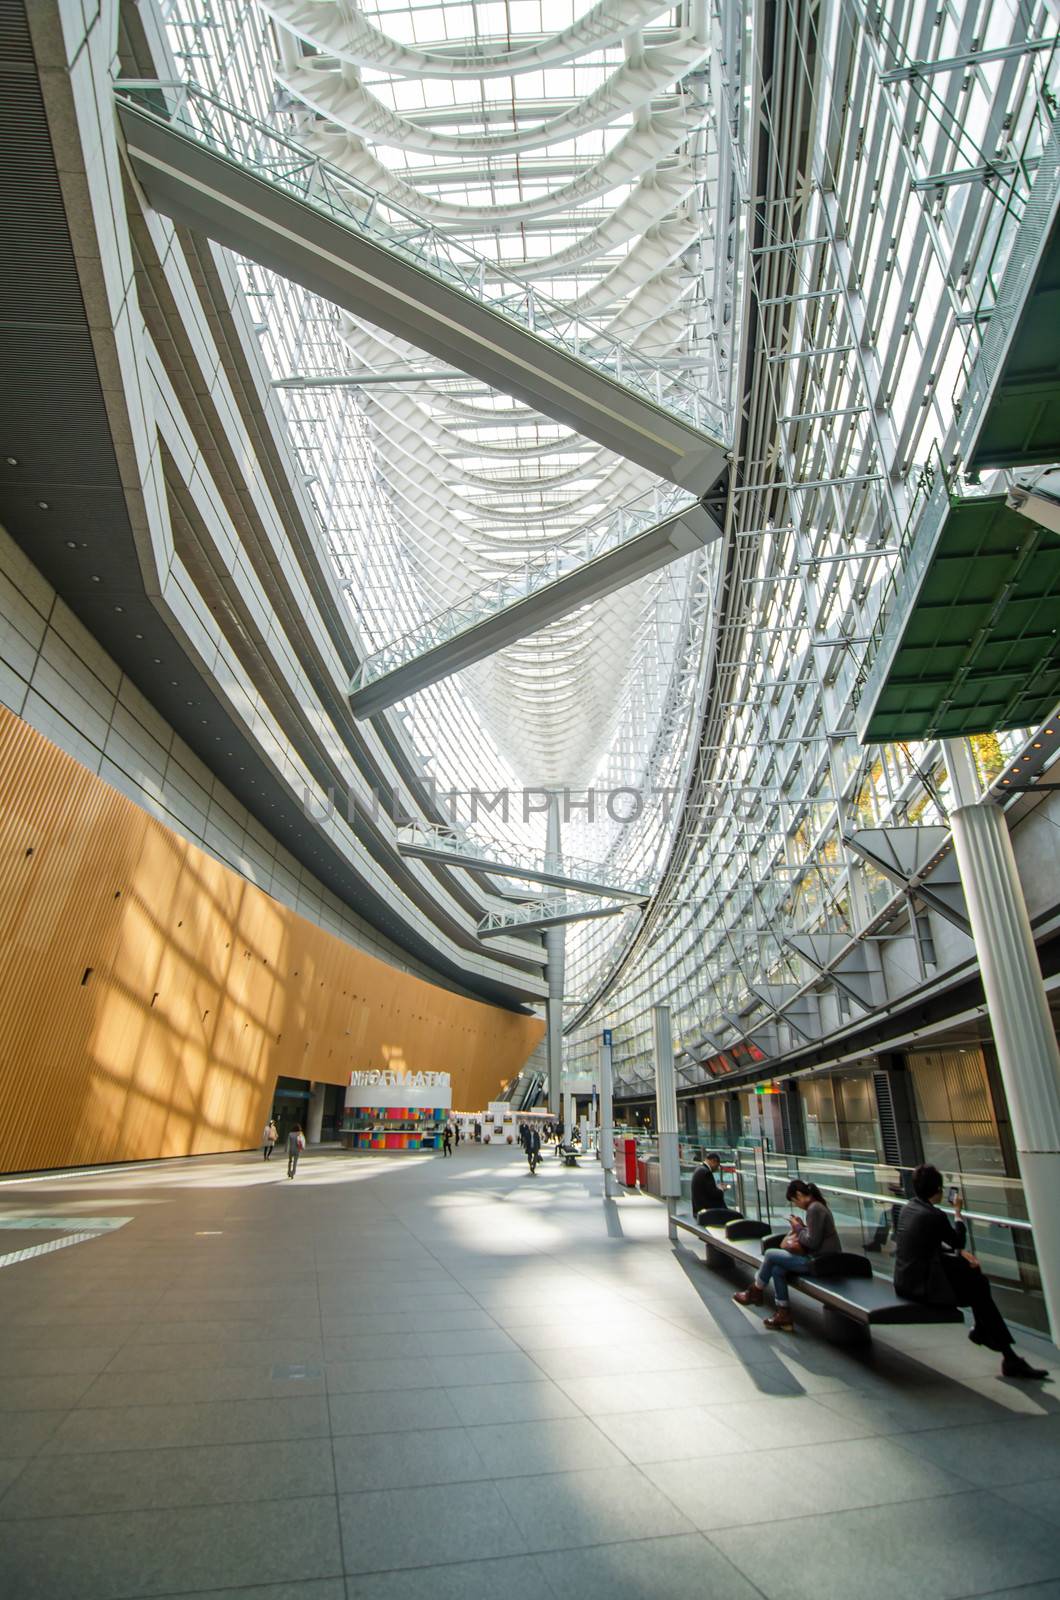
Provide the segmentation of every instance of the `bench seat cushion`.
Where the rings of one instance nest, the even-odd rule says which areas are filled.
[[[792,1287],[859,1322],[880,1326],[922,1323],[948,1323],[964,1321],[956,1308],[927,1306],[898,1297],[891,1283],[871,1276],[846,1277],[845,1276],[792,1276],[789,1282]]]

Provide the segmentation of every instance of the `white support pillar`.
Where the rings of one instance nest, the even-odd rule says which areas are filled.
[[[546,1005],[548,1080],[548,1109],[558,1120],[564,1113],[562,1098],[563,1041],[566,929],[563,924],[545,930],[544,939],[547,961],[545,971],[548,989]],[[553,792],[549,797],[546,831],[546,868],[562,873],[563,865],[559,805],[559,796]]]
[[[676,1239],[673,1217],[680,1194],[680,1177],[676,1080],[672,1036],[670,1007],[664,1003],[653,1006],[653,1034],[656,1089],[656,1121],[659,1149],[660,1191],[668,1211],[670,1238]]]
[[[1009,1111],[1053,1341],[1060,1344],[1060,1099],[1060,1055],[1005,816],[994,803],[970,803],[971,779],[966,745],[947,740],[947,757],[959,804],[949,819]]]
[[[612,1043],[611,1030],[604,1030],[601,1041],[599,1063],[599,1158],[603,1173],[605,1198],[612,1198],[614,1190],[614,1139],[613,1116]]]
[[[573,1091],[567,1088],[562,1091],[562,1111],[563,1141],[567,1144],[571,1143],[574,1129],[575,1115],[575,1105]]]

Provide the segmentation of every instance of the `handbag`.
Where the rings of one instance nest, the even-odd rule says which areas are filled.
[[[805,1247],[802,1241],[801,1232],[793,1229],[783,1239],[781,1248],[795,1254],[806,1254]]]

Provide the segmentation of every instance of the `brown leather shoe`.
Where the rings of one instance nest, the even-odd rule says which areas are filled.
[[[794,1333],[794,1323],[790,1311],[786,1308],[777,1308],[773,1315],[764,1320],[763,1326],[772,1331],[777,1331]]]
[[[745,1289],[732,1295],[733,1301],[743,1306],[760,1305],[764,1303],[764,1292],[757,1284],[753,1283]]]

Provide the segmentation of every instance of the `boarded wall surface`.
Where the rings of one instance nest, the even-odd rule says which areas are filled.
[[[0,1169],[10,1171],[227,1150],[255,1144],[268,1111],[277,1074],[343,1084],[352,1070],[387,1066],[452,1072],[454,1106],[481,1107],[523,1063],[543,1034],[544,1022],[455,995],[360,952],[297,915],[138,808],[18,718],[0,706]]]

